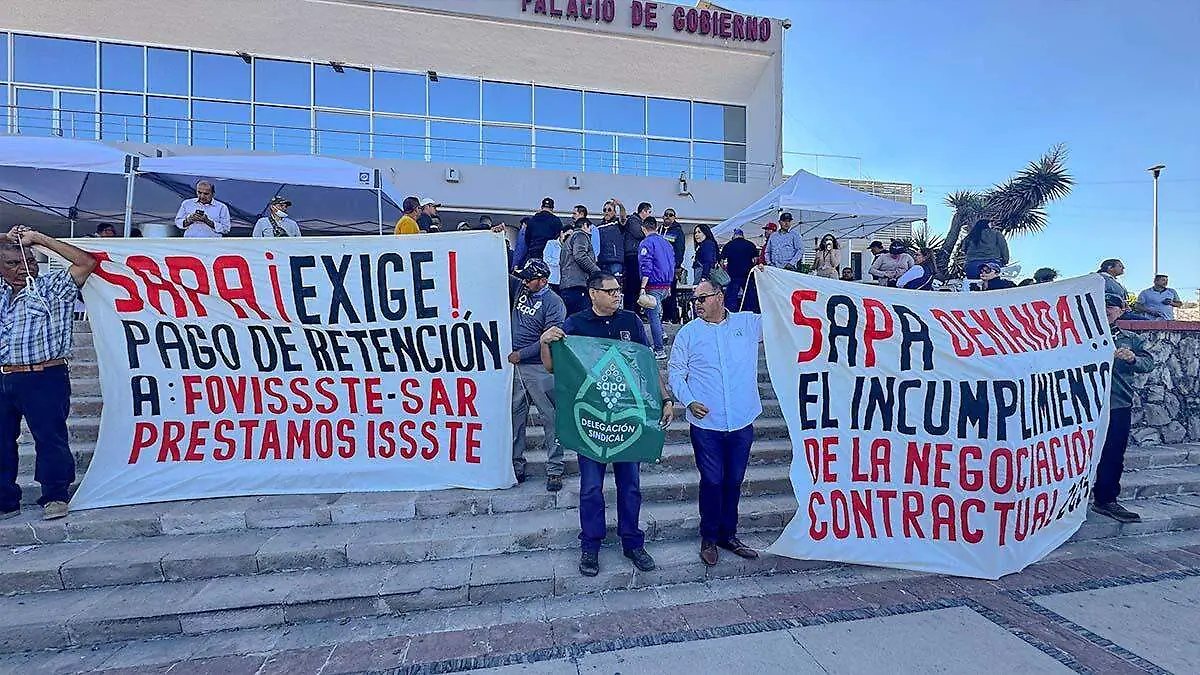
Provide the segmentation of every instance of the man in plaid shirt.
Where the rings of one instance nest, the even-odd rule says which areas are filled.
[[[17,444],[23,417],[34,439],[36,456],[35,477],[42,489],[43,518],[50,520],[67,516],[68,491],[75,478],[75,464],[68,443],[66,422],[70,406],[70,388],[67,360],[72,344],[72,320],[78,290],[96,267],[96,260],[87,252],[23,226],[16,226],[0,240],[0,367],[0,520],[20,514],[21,492],[17,479],[19,458]],[[32,247],[41,246],[65,258],[71,267],[41,277]]]

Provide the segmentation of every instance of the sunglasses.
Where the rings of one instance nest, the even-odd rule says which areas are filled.
[[[692,298],[692,302],[697,303],[701,303],[711,298],[716,296],[720,294],[715,292],[707,294],[697,295]]]
[[[608,294],[611,297],[617,297],[623,290],[619,287],[615,288],[591,288],[591,290]]]

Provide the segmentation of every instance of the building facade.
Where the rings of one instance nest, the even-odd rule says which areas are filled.
[[[191,0],[105,0],[77,1],[7,0],[0,32],[0,131],[100,140],[143,153],[262,152],[333,155],[381,168],[402,192],[432,197],[451,213],[524,213],[535,209],[545,195],[553,197],[563,213],[578,202],[595,211],[614,195],[632,208],[640,201],[652,202],[656,214],[671,206],[688,222],[717,222],[758,197],[781,179],[783,21],[724,10],[704,3],[698,8],[629,0]]]

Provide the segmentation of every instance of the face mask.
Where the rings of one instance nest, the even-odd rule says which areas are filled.
[[[286,211],[277,211],[276,213],[276,217],[280,219],[284,219],[288,217],[288,215]]]

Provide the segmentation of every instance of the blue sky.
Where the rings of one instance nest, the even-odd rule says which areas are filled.
[[[1152,183],[1146,167],[1166,163],[1159,185],[1160,269],[1171,275],[1171,285],[1192,300],[1200,283],[1200,45],[1200,0],[726,0],[725,6],[752,13],[789,18],[794,24],[785,37],[784,149],[794,151],[861,156],[864,177],[911,182],[923,190],[915,199],[929,205],[931,230],[946,231],[951,215],[942,198],[956,189],[983,187],[1002,180],[1059,141],[1069,146],[1069,169],[1078,182],[1072,194],[1049,207],[1050,225],[1044,234],[1011,239],[1013,254],[1028,275],[1039,266],[1053,266],[1072,276],[1095,270],[1100,259],[1120,256],[1127,264],[1126,284],[1135,292],[1151,284]],[[854,176],[858,166],[851,161],[821,160],[821,173]],[[812,159],[786,155],[786,169],[813,169]]]

